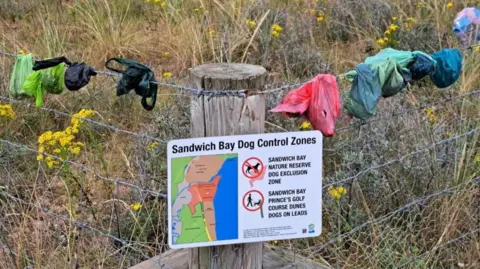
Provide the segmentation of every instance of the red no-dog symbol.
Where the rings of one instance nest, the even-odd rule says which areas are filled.
[[[244,176],[250,179],[254,179],[262,175],[264,168],[263,162],[258,158],[255,157],[251,157],[244,161],[243,165],[242,166],[242,172]]]
[[[260,191],[256,190],[251,190],[246,193],[243,197],[243,201],[242,203],[244,208],[249,211],[253,212],[257,211],[261,209],[264,203],[264,197],[262,193]]]

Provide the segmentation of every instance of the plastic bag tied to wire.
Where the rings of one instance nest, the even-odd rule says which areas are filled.
[[[462,63],[463,59],[460,50],[456,49],[443,49],[436,52],[431,56],[437,63],[435,68],[435,72],[430,75],[430,78],[433,82],[438,88],[445,88],[450,86],[456,82],[460,76],[462,69]]]
[[[19,98],[30,97],[31,95],[24,90],[23,86],[28,77],[33,73],[32,69],[34,61],[32,53],[25,55],[18,55],[15,63],[10,77],[9,88],[9,92],[11,96],[15,98]]]
[[[37,107],[42,107],[44,103],[44,100],[46,93],[55,94],[61,94],[63,91],[65,86],[64,83],[64,73],[65,62],[70,63],[63,57],[59,57],[61,58],[57,58],[40,61],[36,61],[32,69],[33,70],[37,70],[31,74],[24,83],[23,87],[25,91],[36,99],[35,103]]]
[[[287,94],[280,104],[274,108],[269,112],[280,112],[289,117],[296,117],[301,116],[307,118],[311,123],[313,128],[322,132],[323,136],[333,136],[335,132],[335,127],[336,121],[340,114],[340,96],[338,87],[335,76],[328,74],[320,74],[299,88],[291,91]]]
[[[151,110],[155,107],[158,85],[156,84],[155,75],[153,71],[145,65],[133,60],[120,58],[111,58],[105,63],[106,69],[123,74],[117,86],[117,90],[116,95],[119,96],[127,94],[134,89],[136,94],[142,97],[141,103],[145,110]],[[115,61],[127,67],[125,70],[121,70],[108,66],[111,61]],[[149,97],[151,99],[150,104],[146,101]]]
[[[464,47],[480,45],[480,9],[473,7],[465,8],[457,14],[453,22],[453,32],[462,45]]]
[[[72,63],[65,72],[65,80],[64,80],[66,88],[71,91],[77,91],[85,86],[89,83],[92,76],[96,76],[97,72],[93,68],[89,66],[84,63]]]
[[[374,68],[367,64],[362,63],[356,66],[356,72],[349,95],[346,100],[345,107],[349,114],[354,116],[362,120],[365,120],[376,114],[376,106],[382,94],[381,86],[378,74],[378,69]]]
[[[93,68],[89,66],[84,63],[71,63],[65,56],[39,61],[35,61],[35,65],[33,67],[34,71],[41,70],[54,67],[62,63],[64,63],[69,66],[65,72],[64,77],[64,84],[67,89],[71,91],[77,91],[88,84],[90,81],[91,76],[96,76],[97,72]]]

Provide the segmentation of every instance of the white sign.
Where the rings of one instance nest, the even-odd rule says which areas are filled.
[[[186,248],[300,238],[315,237],[321,235],[322,218],[322,134],[317,131],[304,131],[298,132],[198,138],[169,141],[168,146],[168,186],[169,244],[171,248]]]

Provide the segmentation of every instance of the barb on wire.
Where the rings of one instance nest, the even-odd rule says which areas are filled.
[[[411,258],[407,261],[404,263],[395,268],[401,268],[424,256],[430,253],[434,252],[439,249],[450,244],[459,242],[460,241],[465,238],[470,236],[476,233],[480,232],[480,228],[473,230],[466,233],[454,239],[448,241],[440,245],[438,245],[434,247],[430,250],[423,253],[417,256]]]
[[[342,180],[333,182],[325,185],[323,188],[324,189],[337,184],[342,184],[353,180],[357,178],[361,175],[374,170],[389,166],[396,163],[401,162],[406,158],[411,156],[425,152],[439,145],[453,141],[458,139],[462,137],[470,135],[480,130],[480,128],[476,128],[469,131],[447,139],[436,142],[427,147],[425,147],[416,151],[409,153],[405,155],[400,158],[386,162],[382,164],[370,167],[364,170],[359,172],[355,175]]]
[[[168,141],[162,140],[158,138],[146,134],[131,132],[133,131],[124,130],[112,125],[106,124],[86,118],[78,117],[72,114],[67,113],[44,107],[39,108],[39,109],[56,114],[62,116],[72,118],[77,118],[87,122],[112,131],[118,133],[122,133],[134,136],[136,137],[148,139],[154,141],[161,143],[168,143]],[[17,100],[4,96],[0,96],[0,99],[3,100],[21,104],[28,108],[38,108],[31,104],[25,103],[19,100]]]
[[[99,235],[110,239],[119,243],[123,246],[131,249],[140,254],[144,259],[149,259],[152,257],[147,256],[141,251],[132,246],[133,242],[129,242],[125,240],[104,232],[90,225],[86,222],[82,222],[75,220],[73,220],[65,216],[52,211],[45,207],[38,206],[21,199],[10,194],[2,191],[0,191],[0,195],[4,195],[3,196],[27,206],[40,210],[46,214],[58,219],[60,219],[66,222],[70,223],[80,229],[86,229],[91,231]],[[164,268],[169,268],[169,267],[161,267]],[[162,266],[167,266],[163,264],[162,264]]]
[[[450,193],[459,188],[465,185],[467,185],[473,182],[477,183],[478,180],[480,180],[480,176],[476,178],[472,179],[462,183],[454,187],[449,188],[432,194],[421,198],[418,198],[400,207],[396,210],[376,219],[369,221],[357,226],[348,232],[328,241],[324,244],[314,248],[320,250],[325,248],[333,244],[340,239],[348,236],[364,228],[373,224],[378,224],[383,222],[391,218],[395,215],[413,206],[421,204],[435,197]]]
[[[386,120],[391,118],[396,117],[403,115],[430,107],[447,103],[460,99],[475,95],[480,94],[480,90],[473,90],[472,92],[441,100],[409,109],[404,109],[398,112],[394,112],[389,116],[380,117],[372,119],[367,121],[363,121],[357,124],[352,124],[348,126],[343,127],[336,130],[338,132],[344,131],[353,128],[358,128],[359,126],[382,120]]]
[[[38,154],[42,154],[46,156],[50,157],[61,162],[67,163],[75,166],[81,169],[94,175],[98,178],[104,181],[124,186],[155,197],[163,199],[167,199],[167,195],[165,193],[161,193],[150,190],[144,189],[134,184],[126,182],[120,179],[113,179],[102,176],[98,173],[90,168],[89,168],[82,164],[68,160],[64,160],[55,155],[51,155],[46,153],[42,153],[25,145],[19,144],[6,140],[0,139],[0,142],[17,148],[21,148],[33,153]]]

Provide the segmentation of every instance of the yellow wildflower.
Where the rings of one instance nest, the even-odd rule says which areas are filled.
[[[324,21],[324,17],[322,16],[318,16],[316,20],[318,21],[316,22],[323,22]]]
[[[43,155],[39,154],[38,156],[37,154],[37,161],[42,161],[43,159]]]
[[[154,150],[155,148],[159,146],[159,143],[158,142],[154,142],[150,144],[147,148],[148,151],[150,152]]]
[[[383,33],[386,35],[390,35],[392,33],[390,29],[387,30]]]
[[[315,9],[309,9],[308,11],[311,17],[312,16],[315,14]]]
[[[9,104],[5,104],[7,105],[0,105],[0,118],[3,117],[7,118],[8,119],[15,119],[15,113],[11,105]]]
[[[393,18],[392,16],[392,21],[394,21],[394,22],[398,20],[398,17],[394,16]]]
[[[273,31],[271,32],[272,36],[277,37],[279,37],[280,33],[277,31]]]
[[[168,4],[164,1],[160,4],[162,8],[163,7],[164,7]]]
[[[311,129],[312,127],[311,123],[306,121],[302,122],[302,123],[300,127],[301,130]]]
[[[164,57],[167,57],[171,54],[169,52],[165,52],[162,54]]]
[[[452,2],[448,2],[446,6],[448,7],[446,8],[452,8],[453,7],[453,3]]]
[[[424,110],[424,112],[427,116],[428,117],[428,121],[431,123],[435,123],[436,119],[434,112],[435,107],[429,107]]]
[[[70,127],[69,125],[64,131],[51,132],[53,131],[47,131],[40,135],[38,139],[38,148],[39,156],[37,156],[37,160],[43,160],[42,153],[46,153],[51,155],[55,155],[62,160],[67,157],[63,153],[71,153],[74,155],[80,154],[81,149],[84,145],[80,142],[75,141],[76,137],[75,136],[79,131],[79,129],[85,119],[93,115],[95,111],[84,109],[72,116]],[[45,158],[45,162],[48,168],[50,168],[61,163],[50,157]]]
[[[143,206],[139,203],[134,203],[136,204],[131,204],[130,207],[135,211],[137,211],[141,209],[142,207]]]
[[[256,26],[256,21],[247,19],[246,22],[246,23],[250,28],[251,29],[253,30]]]
[[[332,186],[330,186],[328,190],[328,194],[333,198],[336,200],[340,200],[342,196],[346,194],[347,193],[346,189],[342,186],[335,188]]]
[[[79,155],[81,150],[80,147],[70,147],[69,150],[72,154],[77,155]]]
[[[382,38],[377,40],[377,44],[382,45],[386,44],[385,43],[384,39]]]
[[[393,32],[399,29],[399,28],[396,24],[392,24],[389,26],[389,30],[391,30]]]
[[[388,42],[389,40],[389,38],[387,37],[385,37],[383,38],[384,42]]]
[[[273,24],[272,27],[272,31],[276,31],[279,32],[283,31],[283,28],[278,24]]]
[[[480,153],[478,153],[476,158],[476,162],[480,163]]]
[[[174,75],[170,72],[164,72],[162,76],[165,78],[167,78],[167,79],[172,77]]]

